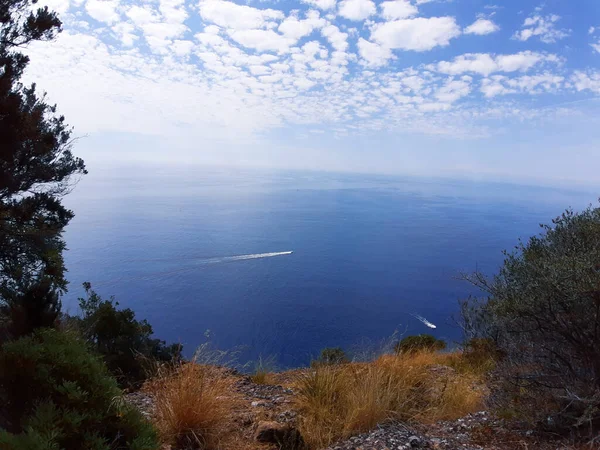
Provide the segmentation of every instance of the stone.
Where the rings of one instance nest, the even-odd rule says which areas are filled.
[[[418,437],[413,435],[408,438],[408,441],[411,447],[415,448],[421,446],[421,439]]]
[[[297,450],[305,448],[304,442],[300,433],[297,429],[285,424],[271,421],[262,421],[258,423],[255,434],[255,439],[260,442],[277,444],[281,450]]]
[[[277,443],[282,441],[285,434],[289,429],[287,425],[271,421],[260,421],[257,426],[255,436],[256,440],[260,442],[273,443]]]

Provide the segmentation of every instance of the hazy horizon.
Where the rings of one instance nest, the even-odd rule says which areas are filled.
[[[172,176],[178,171],[189,171],[222,170],[234,172],[239,171],[245,171],[283,173],[308,173],[338,175],[342,176],[349,175],[421,180],[448,181],[466,182],[480,184],[500,184],[498,185],[533,187],[567,190],[592,193],[597,191],[600,197],[600,181],[569,179],[558,179],[536,178],[528,175],[516,176],[512,174],[472,173],[414,173],[391,170],[387,171],[383,170],[374,171],[346,168],[310,168],[267,165],[244,165],[237,163],[218,163],[176,160],[115,160],[111,161],[97,160],[92,157],[85,160],[89,174],[81,179],[83,181],[98,174],[105,175],[112,173],[127,173],[133,170],[155,171],[160,170],[170,172]]]

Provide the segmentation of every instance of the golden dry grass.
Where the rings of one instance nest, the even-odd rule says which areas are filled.
[[[252,381],[257,384],[273,384],[274,380],[274,374],[275,370],[274,357],[264,358],[260,355],[258,359],[255,363],[254,373],[250,375]]]
[[[262,370],[256,370],[251,376],[250,374],[250,379],[256,384],[261,384],[263,385],[268,384],[272,384],[274,383],[273,379],[273,374],[265,370],[260,369]]]
[[[222,448],[222,438],[227,435],[234,400],[231,396],[233,380],[216,367],[188,363],[180,366],[173,372],[158,377],[151,385],[155,398],[156,412],[155,423],[160,433],[163,442],[181,448],[193,447],[208,450]]]
[[[484,393],[481,369],[461,363],[462,354],[444,354],[428,352],[397,355],[385,355],[371,363],[355,363],[330,366],[319,366],[301,375],[297,381],[301,433],[311,448],[323,448],[335,441],[368,430],[387,420],[416,420],[422,422],[431,422],[442,419],[450,420],[478,410],[481,406]],[[462,370],[449,368],[450,362]]]

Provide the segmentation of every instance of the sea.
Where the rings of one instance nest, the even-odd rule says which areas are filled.
[[[183,345],[185,355],[191,357],[199,346],[230,352],[240,364],[265,359],[278,369],[307,365],[324,347],[339,347],[358,358],[385,348],[404,335],[428,333],[447,341],[450,348],[461,341],[461,331],[456,322],[459,299],[482,294],[459,277],[476,269],[493,276],[504,260],[503,250],[512,251],[519,241],[541,232],[540,223],[548,223],[568,207],[578,210],[597,203],[598,191],[590,188],[555,188],[455,179],[194,166],[124,165],[117,167],[90,167],[90,174],[81,179],[64,201],[76,215],[65,232],[69,290],[63,298],[63,308],[71,314],[79,313],[78,298],[85,294],[81,283],[89,281],[95,291],[105,298],[113,296],[121,308],[133,308],[138,319],[147,319],[158,338]]]

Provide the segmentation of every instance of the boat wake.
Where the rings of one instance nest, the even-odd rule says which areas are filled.
[[[436,329],[437,327],[437,326],[421,316],[416,314],[412,314],[412,316],[423,323],[423,324],[432,329]]]
[[[211,264],[228,262],[248,260],[266,258],[274,257],[279,256],[289,255],[293,253],[293,251],[285,251],[283,252],[276,252],[253,254],[243,255],[223,257],[211,258],[197,261],[198,264]]]
[[[157,277],[161,277],[178,274],[178,273],[192,271],[198,266],[216,264],[240,261],[267,258],[280,256],[291,255],[294,251],[284,251],[282,252],[274,252],[254,254],[241,255],[209,258],[197,260],[187,264],[180,268],[176,269],[130,277],[122,277],[105,282],[97,283],[94,286],[101,286],[117,284],[122,282],[146,279],[151,279]],[[151,260],[154,261],[163,261],[161,260]]]

